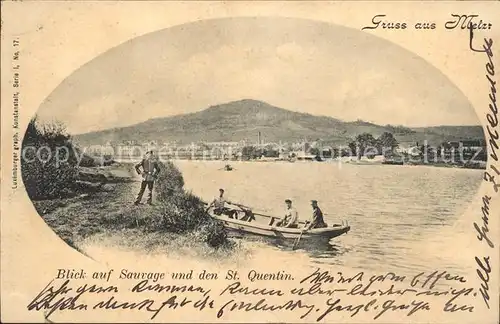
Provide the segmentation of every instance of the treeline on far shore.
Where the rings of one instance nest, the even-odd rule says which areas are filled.
[[[377,156],[381,156],[389,162],[401,162],[405,161],[410,164],[449,164],[471,166],[487,161],[487,151],[484,141],[478,140],[466,140],[454,142],[444,142],[437,146],[431,146],[426,143],[414,143],[411,147],[403,149],[391,132],[386,132],[377,138],[367,132],[358,135],[344,146],[333,147],[325,144],[320,141],[315,141],[311,143],[304,143],[300,149],[280,144],[254,145],[247,145],[240,148],[215,148],[206,150],[179,151],[161,156],[164,158],[206,160],[241,160],[245,161],[258,160],[265,158],[280,160],[306,159],[318,161],[347,157],[360,159],[364,157],[372,160]]]
[[[174,146],[146,143],[142,145],[124,146],[107,144],[100,152],[88,150],[100,156],[104,156],[104,160],[108,161],[114,158],[120,161],[132,161],[140,159],[143,153],[151,149],[155,150],[161,160],[209,160],[242,161],[293,161],[297,160],[322,161],[342,158],[357,159],[373,159],[378,156],[383,158],[383,164],[412,165],[418,165],[453,166],[483,169],[487,160],[487,149],[484,139],[465,139],[453,142],[446,141],[434,146],[429,145],[426,141],[400,144],[391,132],[385,132],[376,137],[369,133],[363,133],[342,145],[331,145],[326,141],[320,139],[310,142],[294,143],[290,144],[284,143],[250,144],[241,146],[232,142],[219,142],[219,145],[210,146],[202,142],[189,145],[178,144]],[[109,152],[109,148],[114,153],[106,155],[102,152]]]
[[[452,142],[444,142],[437,146],[431,146],[426,143],[415,143],[410,148],[402,149],[393,134],[389,132],[385,132],[377,138],[368,133],[363,133],[358,135],[345,146],[335,147],[314,143],[314,145],[305,144],[302,152],[295,152],[292,150],[284,150],[278,147],[271,145],[263,147],[251,146],[243,147],[241,154],[242,159],[247,160],[257,159],[262,157],[277,158],[300,158],[300,153],[317,161],[346,157],[361,159],[363,157],[373,159],[377,156],[382,156],[389,162],[406,162],[414,164],[448,164],[469,165],[478,164],[487,160],[487,151],[484,141],[478,140],[468,140]]]

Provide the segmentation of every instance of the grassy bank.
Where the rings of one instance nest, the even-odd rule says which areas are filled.
[[[134,206],[133,202],[140,186],[141,179],[136,175],[133,164],[106,163],[96,166],[92,163],[85,163],[86,167],[79,164],[75,152],[79,151],[74,146],[71,136],[66,133],[61,125],[40,125],[34,118],[29,125],[23,141],[23,148],[30,147],[32,154],[22,161],[21,166],[23,179],[27,192],[39,214],[52,229],[69,245],[76,248],[84,241],[95,235],[118,235],[122,233],[132,233],[137,242],[145,242],[146,246],[171,242],[180,242],[185,245],[185,237],[192,244],[200,246],[200,252],[207,248],[213,250],[231,250],[235,244],[228,239],[222,224],[208,215],[202,200],[184,189],[184,178],[172,162],[160,163],[161,171],[154,188],[155,204]],[[36,154],[42,148],[49,152],[38,159]],[[55,151],[58,155],[50,154]]]
[[[156,181],[157,208],[154,208],[154,213],[150,213],[147,217],[143,217],[140,223],[149,231],[164,231],[181,234],[190,234],[195,241],[199,242],[203,242],[214,248],[229,247],[231,243],[228,238],[223,225],[220,221],[213,219],[206,211],[206,205],[201,199],[190,192],[184,190],[184,180],[180,171],[171,161],[163,163],[159,162],[161,171]]]
[[[205,212],[205,204],[199,198],[183,189],[183,177],[172,162],[162,164],[162,173],[156,183],[154,205],[133,205],[135,195],[140,186],[138,181],[134,181],[133,166],[129,164],[120,164],[99,168],[100,174],[107,173],[109,184],[101,186],[109,189],[82,193],[77,196],[33,201],[35,208],[48,225],[68,244],[78,250],[84,241],[92,240],[92,236],[105,237],[123,237],[124,241],[119,245],[128,246],[133,245],[150,251],[153,247],[179,249],[189,246],[199,254],[212,254],[214,250],[228,251],[234,249],[234,243],[228,239],[224,226]],[[109,176],[118,173],[119,177]],[[108,187],[112,181],[113,187]]]

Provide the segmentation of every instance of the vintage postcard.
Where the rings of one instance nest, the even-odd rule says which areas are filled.
[[[500,64],[500,2],[469,2],[187,1],[2,1],[1,54],[1,322],[15,323],[499,323],[500,130],[497,98]]]

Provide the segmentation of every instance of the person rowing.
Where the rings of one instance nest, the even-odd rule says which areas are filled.
[[[231,202],[224,197],[224,189],[220,188],[219,191],[219,196],[215,198],[209,206],[209,209],[211,206],[215,207],[213,211],[215,215],[221,215],[223,214],[229,216],[229,218],[233,218],[235,211],[231,209],[226,207],[226,204],[232,204]]]
[[[311,200],[311,204],[313,211],[312,220],[306,227],[307,231],[308,230],[316,228],[325,228],[329,226],[324,222],[323,215],[323,214],[320,208],[319,208],[317,200]]]
[[[288,228],[297,228],[298,226],[298,213],[296,209],[292,206],[292,202],[290,199],[286,199],[285,202],[286,205],[284,218],[281,220],[275,225]]]

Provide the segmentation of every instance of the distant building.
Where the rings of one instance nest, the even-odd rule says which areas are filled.
[[[205,142],[204,144],[210,147],[239,147],[241,144],[241,142],[230,142],[223,141],[219,142]]]
[[[416,156],[420,156],[422,153],[421,148],[417,146],[413,146],[408,148],[405,153],[409,154],[408,155],[416,157]]]
[[[442,143],[441,146],[445,148],[445,149],[450,148],[461,148],[474,149],[478,149],[486,147],[486,144],[484,140],[463,140],[461,141],[451,141]]]

